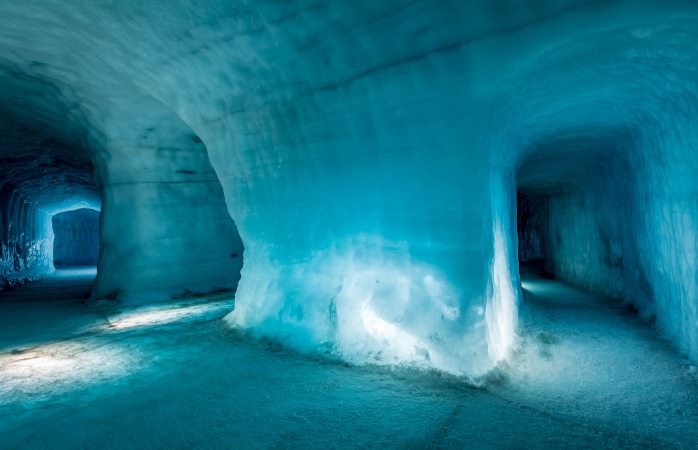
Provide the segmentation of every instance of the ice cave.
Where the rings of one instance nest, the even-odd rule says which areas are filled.
[[[698,3],[693,0],[211,0],[0,0],[0,449],[205,448],[551,448],[698,448]]]

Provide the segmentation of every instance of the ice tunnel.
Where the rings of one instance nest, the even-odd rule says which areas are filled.
[[[93,115],[76,97],[74,89],[62,80],[45,74],[28,73],[16,64],[8,64],[0,73],[2,114],[0,144],[2,158],[2,282],[7,287],[16,286],[50,273],[54,266],[96,264],[99,268],[92,295],[96,301],[103,298],[130,303],[162,300],[236,289],[242,258],[242,246],[234,223],[227,213],[221,187],[213,171],[201,139],[168,109],[144,95],[133,93],[129,110],[110,109],[108,115],[123,115],[118,119]],[[110,131],[102,131],[103,121],[117,120],[118,126]],[[121,135],[121,127],[129,128],[128,136]],[[118,100],[123,100],[128,94],[121,93]],[[102,107],[111,100],[103,98]]]
[[[696,305],[696,189],[693,180],[698,160],[693,144],[696,127],[692,118],[696,104],[693,97],[696,54],[678,42],[696,39],[692,21],[673,17],[658,27],[624,27],[587,36],[584,41],[553,48],[538,58],[509,84],[512,95],[502,102],[503,107],[496,114],[504,134],[506,153],[497,157],[505,178],[515,180],[507,185],[517,205],[518,254],[521,261],[543,260],[547,272],[585,288],[624,301],[636,307],[644,318],[655,321],[662,332],[695,359],[697,350],[696,327],[698,320]],[[605,42],[606,51],[599,53],[600,42]]]
[[[56,210],[77,205],[89,205],[94,207],[99,205],[99,197],[93,176],[92,165],[83,148],[59,134],[50,132],[42,125],[23,122],[16,117],[3,116],[0,125],[1,184],[0,207],[2,211],[2,285],[11,286],[19,284],[53,270],[54,257],[52,216]]]
[[[234,292],[236,308],[225,317],[226,325],[303,352],[319,352],[357,363],[414,365],[458,374],[482,375],[496,366],[516,343],[521,296],[518,261],[541,260],[554,276],[635,305],[682,351],[698,359],[696,140],[697,6],[687,1],[448,1],[208,2],[204,7],[188,0],[109,3],[32,1],[0,3],[0,105],[4,108],[0,129],[3,283],[10,284],[40,275],[73,251],[48,248],[48,216],[63,208],[94,207],[102,211],[97,230],[92,217],[53,222],[80,236],[81,255],[99,258],[93,298],[132,303],[160,302],[215,292]]]
[[[53,248],[53,259],[54,267],[61,266],[96,266],[99,258],[99,211],[87,208],[81,208],[76,210],[63,212],[56,214],[52,217],[52,229],[54,237]]]

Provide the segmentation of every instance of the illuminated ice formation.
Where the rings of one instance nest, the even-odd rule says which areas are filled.
[[[232,325],[303,351],[328,352],[355,362],[410,363],[465,374],[482,374],[505,356],[515,337],[519,293],[516,257],[516,191],[543,197],[558,246],[549,251],[551,270],[565,279],[623,297],[652,315],[676,344],[698,358],[695,170],[696,6],[684,1],[433,1],[212,1],[203,6],[194,0],[109,2],[30,0],[0,3],[0,102],[14,120],[53,135],[68,149],[82,149],[94,165],[102,212],[101,252],[95,296],[134,301],[160,300],[237,286],[236,309],[225,320]],[[16,243],[17,224],[3,245]],[[3,262],[15,256],[12,249],[3,252]]]

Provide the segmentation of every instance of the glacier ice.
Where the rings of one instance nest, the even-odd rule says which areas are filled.
[[[515,339],[520,293],[517,263],[517,192],[541,198],[548,213],[540,238],[552,271],[561,277],[632,302],[693,358],[698,358],[695,171],[698,159],[692,145],[695,136],[696,6],[683,0],[598,2],[546,1],[401,2],[397,0],[342,2],[210,1],[204,7],[190,0],[136,2],[96,5],[86,1],[29,0],[0,3],[0,15],[7,24],[0,29],[0,100],[12,122],[2,156],[17,155],[23,139],[41,133],[55,138],[40,150],[79,176],[68,196],[51,185],[36,189],[37,166],[3,177],[3,275],[7,280],[29,270],[48,270],[45,210],[98,201],[101,211],[99,268],[93,295],[130,302],[148,302],[237,288],[235,310],[226,317],[226,323],[303,351],[326,352],[354,362],[407,363],[459,373],[482,374],[502,359]],[[80,154],[80,161],[65,162],[61,158]]]

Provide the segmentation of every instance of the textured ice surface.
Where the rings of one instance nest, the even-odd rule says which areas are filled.
[[[220,183],[210,164],[205,147],[197,135],[170,111],[150,98],[131,99],[138,114],[133,116],[130,111],[119,111],[127,117],[119,116],[99,149],[97,164],[103,169],[97,173],[103,187],[100,266],[95,287],[95,298],[114,298],[127,302],[159,301],[212,291],[235,289],[239,278],[243,248],[234,223],[227,211]]]
[[[102,201],[101,256],[94,296],[136,301],[159,300],[236,286],[244,241],[245,262],[229,324],[305,351],[330,352],[353,361],[404,362],[474,375],[492,368],[513,341],[519,295],[516,265],[516,188],[552,190],[577,177],[568,201],[561,198],[552,218],[569,230],[569,245],[560,245],[556,273],[606,292],[616,291],[655,316],[672,340],[697,358],[695,158],[695,5],[686,1],[438,1],[210,1],[204,6],[190,0],[121,2],[99,5],[87,1],[30,0],[0,3],[0,55],[0,101],[13,117],[39,125],[86,150],[94,163]],[[617,177],[606,186],[586,174]],[[579,210],[592,203],[600,208],[594,216]],[[608,237],[608,246],[587,234],[583,230]],[[622,252],[623,268],[612,268]]]

